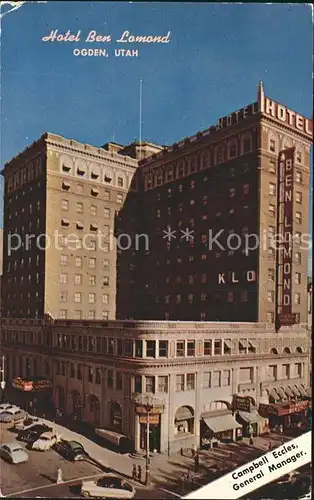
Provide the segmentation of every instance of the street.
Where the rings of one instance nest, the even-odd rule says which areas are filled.
[[[254,445],[250,445],[247,438],[237,442],[226,444],[221,444],[218,448],[200,451],[200,462],[198,470],[194,471],[194,462],[190,449],[184,450],[183,456],[177,455],[170,457],[157,454],[151,458],[151,485],[146,487],[131,478],[132,466],[135,462],[141,465],[144,479],[145,469],[145,460],[136,460],[127,455],[120,455],[99,445],[83,436],[79,435],[68,429],[57,424],[53,424],[60,433],[67,439],[72,439],[80,441],[88,452],[97,462],[93,464],[91,460],[76,462],[71,462],[59,456],[56,451],[50,450],[45,452],[29,451],[29,460],[26,464],[12,465],[1,459],[1,472],[2,479],[1,488],[2,494],[13,497],[46,497],[50,498],[71,497],[79,497],[81,481],[85,478],[96,478],[101,476],[105,469],[102,463],[116,474],[122,476],[134,485],[136,489],[136,499],[172,499],[181,497],[225,474],[231,470],[258,457],[268,451],[269,442],[274,447],[281,446],[282,436],[275,434],[268,436],[261,436],[254,439]],[[281,498],[270,494],[274,490],[273,486],[268,486],[251,494],[250,499],[258,500],[265,497],[272,498]],[[11,424],[1,424],[1,443],[11,441],[15,438],[15,434],[10,430]],[[62,469],[63,483],[56,485],[58,467]],[[308,467],[302,472],[306,476],[310,476]],[[289,437],[285,436],[283,441],[288,441]]]

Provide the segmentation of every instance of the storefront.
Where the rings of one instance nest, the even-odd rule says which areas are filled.
[[[266,404],[259,404],[259,411],[260,415],[264,416],[269,418],[270,429],[273,429],[281,425],[285,428],[289,428],[297,425],[301,425],[307,421],[307,417],[309,406],[310,401],[297,401],[299,402],[294,402]]]
[[[54,406],[52,396],[52,383],[50,379],[45,379],[41,377],[23,378],[17,377],[12,380],[12,394],[9,396],[13,403],[17,404],[33,414],[40,415],[45,414],[47,415],[54,414]]]
[[[240,440],[242,439],[242,425],[237,422],[231,411],[227,410],[220,412],[213,412],[202,415],[202,419],[200,425],[201,447],[210,447],[214,446],[220,442],[228,442]]]
[[[268,418],[262,416],[258,413],[258,409],[254,406],[250,397],[246,396],[239,396],[235,395],[233,399],[232,407],[235,412],[235,417],[237,421],[242,425],[243,436],[248,437],[252,436],[252,437],[267,433],[269,432],[269,423]]]

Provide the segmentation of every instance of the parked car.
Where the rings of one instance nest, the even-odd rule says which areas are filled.
[[[27,416],[23,421],[18,423],[15,425],[15,429],[18,431],[26,430],[33,426],[35,424],[40,422],[39,418]]]
[[[16,441],[12,441],[14,442],[5,443],[0,446],[0,453],[1,457],[10,462],[14,464],[16,464],[23,463],[28,461],[28,455],[24,448],[18,443]]]
[[[42,434],[45,432],[51,432],[53,429],[45,424],[43,423],[39,423],[41,424],[35,424],[28,428],[28,429],[20,431],[18,435],[18,439],[25,442],[32,443],[37,440],[40,436]]]
[[[13,408],[11,408],[6,410],[2,413],[0,415],[0,422],[9,423],[13,423],[22,420],[27,416],[27,412],[17,407]]]
[[[61,439],[56,444],[54,448],[57,452],[65,458],[72,461],[77,461],[86,459],[88,457],[88,453],[85,450],[82,444],[76,441],[69,441]]]
[[[0,405],[0,414],[4,412],[9,409],[15,408],[19,408],[17,406],[9,403],[3,403],[1,404]]]
[[[32,447],[32,449],[40,451],[47,451],[59,441],[61,437],[55,432],[53,431],[49,431],[41,434],[37,440],[33,442]]]
[[[133,499],[135,495],[136,490],[130,483],[119,477],[112,474],[107,474],[95,481],[83,481],[81,488],[81,494],[85,497],[112,498],[117,499]]]

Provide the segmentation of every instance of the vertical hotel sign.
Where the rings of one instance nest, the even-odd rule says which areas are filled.
[[[277,224],[281,230],[277,231],[281,236],[279,251],[280,251],[280,257],[277,261],[277,266],[280,278],[280,283],[277,279],[277,288],[276,293],[279,294],[281,299],[276,312],[278,316],[277,321],[278,327],[286,325],[290,325],[296,323],[296,314],[292,312],[292,281],[293,241],[293,184],[295,148],[289,148],[279,153],[278,166],[278,204],[279,208],[277,218]]]

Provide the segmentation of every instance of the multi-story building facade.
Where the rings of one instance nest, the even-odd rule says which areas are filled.
[[[124,321],[92,322],[85,321],[43,320],[21,320],[3,319],[1,331],[2,348],[6,358],[6,370],[8,385],[16,376],[30,378],[40,375],[52,380],[52,393],[55,405],[66,414],[75,414],[78,418],[95,426],[115,431],[129,437],[137,451],[145,448],[145,410],[135,403],[134,394],[154,394],[155,406],[150,416],[151,447],[162,452],[174,452],[181,448],[200,444],[205,422],[209,425],[212,418],[223,432],[238,427],[230,411],[234,395],[247,397],[255,408],[261,403],[294,404],[290,401],[300,400],[306,395],[309,384],[308,355],[308,337],[305,329],[296,325],[290,328],[284,327],[278,334],[266,323],[237,323]],[[302,400],[294,411],[300,411],[300,405],[305,408],[308,402]]]
[[[307,322],[307,251],[309,172],[309,153],[312,140],[312,122],[265,96],[260,83],[256,102],[219,120],[217,125],[183,140],[141,161],[136,173],[138,194],[128,198],[120,214],[119,225],[121,232],[147,235],[149,245],[144,242],[135,253],[134,248],[120,253],[118,267],[121,283],[118,287],[118,317],[143,319],[257,321],[275,322],[275,301],[276,253],[273,238],[276,233],[278,159],[279,151],[295,146],[293,221],[294,242],[292,259],[293,299],[292,308],[301,324]],[[123,278],[127,271],[129,278],[127,286]]]
[[[127,154],[121,146],[111,143],[98,148],[56,135],[47,133],[4,166],[3,174],[5,179],[4,200],[4,241],[3,314],[7,317],[42,317],[46,313],[58,318],[114,319],[116,312],[116,250],[113,236],[115,216],[125,201],[138,161]],[[141,157],[161,149],[145,143],[140,149]],[[136,158],[139,153],[134,144],[128,148]]]

